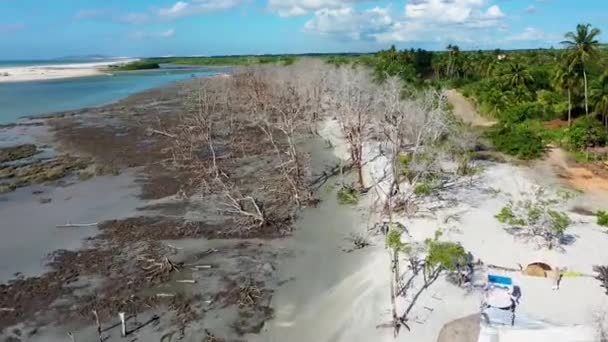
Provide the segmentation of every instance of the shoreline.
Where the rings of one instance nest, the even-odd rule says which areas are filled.
[[[0,83],[6,83],[50,80],[74,78],[92,76],[109,75],[106,68],[112,65],[122,64],[140,60],[138,59],[125,59],[125,60],[101,62],[78,63],[70,64],[55,64],[27,66],[22,66],[0,67]]]

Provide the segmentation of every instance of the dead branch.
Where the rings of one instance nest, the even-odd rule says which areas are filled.
[[[177,137],[175,134],[167,133],[169,132],[162,131],[155,129],[148,129],[147,131],[149,135],[156,134],[168,137],[174,139]]]

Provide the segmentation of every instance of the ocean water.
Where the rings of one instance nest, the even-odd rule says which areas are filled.
[[[24,116],[34,116],[54,112],[102,105],[114,102],[138,92],[165,85],[173,82],[190,78],[208,76],[229,71],[229,68],[198,68],[188,69],[168,67],[156,70],[141,71],[88,77],[54,80],[0,83],[0,124],[12,123]]]

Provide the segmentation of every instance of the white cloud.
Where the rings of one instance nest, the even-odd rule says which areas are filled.
[[[339,38],[349,38],[354,40],[369,39],[378,33],[386,30],[392,25],[393,21],[387,8],[383,8],[377,7],[361,11],[349,7],[336,9],[323,9],[316,11],[314,17],[305,23],[304,29],[309,32],[313,32],[325,35],[332,35]]]
[[[499,6],[495,5],[493,5],[487,9],[483,17],[493,19],[503,18],[505,16],[503,12],[501,10]]]
[[[300,16],[320,10],[348,8],[351,4],[366,2],[374,2],[379,0],[268,0],[268,6],[271,11],[278,13],[282,17]]]
[[[95,18],[107,15],[107,10],[101,9],[81,9],[76,13],[75,18],[78,19],[86,19]]]
[[[170,7],[162,8],[158,9],[157,13],[159,17],[166,19],[174,19],[187,16],[200,14],[229,9],[246,2],[243,0],[193,0],[191,1],[178,1]]]
[[[527,13],[534,13],[538,12],[538,9],[533,5],[529,5],[524,11]]]
[[[165,38],[169,38],[175,36],[175,29],[169,29],[165,31],[160,33],[160,36]]]
[[[490,41],[490,29],[498,30],[503,26],[505,15],[498,5],[489,5],[486,0],[407,0],[403,14],[392,13],[389,8],[376,8],[364,10],[358,10],[351,6],[332,9],[327,8],[316,11],[313,18],[306,23],[304,29],[309,32],[314,32],[339,38],[362,39],[373,39],[382,44],[400,42],[433,42],[438,44],[459,43],[481,44]]]
[[[158,32],[157,32],[135,31],[130,34],[130,37],[134,39],[145,39],[166,38],[170,38],[174,37],[176,33],[175,29],[171,28],[164,31]]]
[[[523,31],[517,34],[512,35],[505,38],[506,41],[548,41],[553,42],[559,40],[559,35],[547,33],[537,28],[531,27],[526,27]]]

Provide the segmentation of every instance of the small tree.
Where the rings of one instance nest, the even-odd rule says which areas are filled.
[[[545,246],[551,249],[559,246],[567,229],[571,225],[571,221],[566,213],[556,210],[555,207],[558,202],[556,199],[549,198],[543,189],[539,188],[533,194],[527,194],[528,198],[517,201],[511,201],[498,212],[495,216],[498,221],[515,229],[516,234],[529,239],[537,239],[539,246]]]
[[[422,269],[423,281],[422,285],[412,297],[410,303],[400,318],[400,321],[407,322],[408,316],[414,307],[420,295],[428,289],[439,277],[443,273],[457,271],[460,265],[465,265],[467,258],[466,251],[462,246],[456,243],[448,241],[440,241],[441,234],[438,230],[435,235],[434,239],[426,239],[425,244],[426,256],[422,263],[418,263],[419,269],[411,270],[417,275]]]

